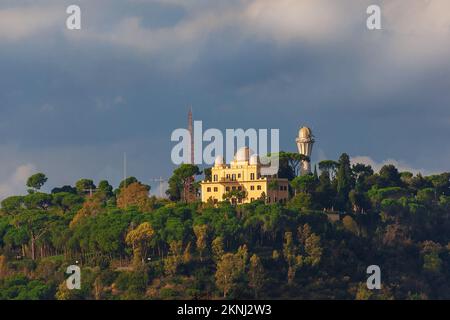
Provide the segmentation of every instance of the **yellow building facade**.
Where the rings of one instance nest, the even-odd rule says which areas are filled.
[[[229,166],[225,164],[222,157],[217,157],[214,165],[211,170],[211,180],[205,180],[201,182],[201,196],[202,202],[209,202],[217,203],[224,200],[224,195],[228,194],[232,191],[241,191],[242,197],[230,197],[230,201],[234,204],[249,203],[264,197],[266,203],[285,203],[288,199],[289,195],[288,188],[288,180],[265,176],[261,176],[261,165],[257,155],[250,156],[250,151],[248,147],[239,149]]]

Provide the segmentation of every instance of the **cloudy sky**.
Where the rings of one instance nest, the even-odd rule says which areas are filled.
[[[356,160],[371,164],[376,168],[385,163],[394,163],[402,169],[430,173],[450,170],[450,2],[446,0],[341,0],[91,0],[87,1],[65,0],[1,0],[0,6],[0,198],[24,191],[25,178],[37,171],[45,172],[49,178],[47,188],[73,183],[80,178],[106,179],[116,185],[122,176],[122,158],[125,151],[128,158],[128,173],[147,183],[154,177],[168,177],[173,169],[170,158],[172,130],[186,126],[187,105],[192,104],[195,120],[203,120],[204,128],[280,128],[282,149],[296,151],[295,136],[301,124],[311,126],[316,137],[312,160],[335,159],[344,151]],[[66,6],[78,4],[82,10],[82,31],[70,31],[65,28]],[[366,30],[366,7],[378,3],[382,9],[382,31]]]

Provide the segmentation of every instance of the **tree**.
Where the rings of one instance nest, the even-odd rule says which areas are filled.
[[[216,285],[223,293],[223,298],[226,298],[231,290],[232,290],[236,287],[238,279],[242,273],[241,262],[242,264],[241,255],[231,253],[227,253],[222,256],[222,258],[217,264],[215,276],[216,281]]]
[[[166,193],[172,201],[181,201],[188,202],[189,194],[193,194],[194,190],[189,190],[189,185],[193,186],[192,185],[194,181],[193,177],[197,175],[201,174],[201,172],[198,167],[198,166],[190,164],[182,164],[177,168],[175,169],[171,177],[168,182],[169,184],[168,189]]]
[[[331,208],[333,204],[333,199],[335,196],[335,191],[332,186],[331,183],[329,173],[325,171],[322,171],[319,177],[319,181],[315,191],[315,197],[317,202],[320,206],[322,208]]]
[[[246,244],[239,246],[239,247],[235,255],[236,259],[236,266],[242,274],[243,273],[244,273],[246,269],[248,258],[248,249]]]
[[[222,195],[223,200],[231,201],[234,204],[239,203],[243,202],[241,201],[246,198],[247,194],[245,190],[241,190],[235,189],[236,190],[231,190],[227,192]]]
[[[27,187],[32,188],[34,192],[35,191],[39,190],[45,183],[47,181],[47,177],[42,173],[36,173],[28,178],[26,183]]]
[[[151,226],[148,222],[144,222],[134,229],[127,233],[125,240],[127,244],[132,246],[133,252],[133,261],[135,266],[139,266],[140,264],[144,262],[144,258],[147,257],[147,254],[150,243],[155,233]]]
[[[52,194],[59,193],[68,193],[77,194],[77,189],[69,185],[63,185],[65,186],[53,188],[51,191]]]
[[[134,182],[134,183],[122,188],[119,193],[117,197],[117,207],[124,209],[134,206],[141,212],[149,212],[153,209],[152,202],[149,196],[150,187],[142,184],[138,182]]]
[[[2,210],[8,213],[17,213],[24,205],[24,197],[22,196],[12,196],[7,198],[5,198],[1,203]]]
[[[69,227],[73,228],[79,221],[85,217],[94,216],[95,216],[99,214],[104,211],[105,201],[105,200],[102,194],[95,194],[91,197],[88,197],[84,202],[82,206],[78,211],[70,223]]]
[[[401,187],[402,185],[401,176],[397,169],[394,165],[390,164],[389,165],[385,165],[380,169],[379,176],[379,185],[381,188],[392,187]]]
[[[96,188],[95,184],[94,184],[93,180],[89,179],[81,179],[76,182],[75,187],[78,193],[83,195],[88,194],[90,194],[91,189],[93,192]]]
[[[300,211],[304,210],[308,210],[312,209],[313,205],[313,200],[311,194],[300,192],[295,195],[288,203],[288,207],[291,209],[296,210],[300,210]]]
[[[170,251],[169,249],[169,254],[166,258],[164,262],[165,272],[170,276],[175,276],[177,272],[178,266],[182,263],[183,259],[182,250],[182,241],[171,241],[169,245]]]
[[[281,177],[291,179],[298,176],[300,171],[302,161],[310,161],[309,157],[306,156],[298,153],[292,152],[285,152],[281,151],[279,154],[279,158],[280,164],[283,163],[287,163],[288,167],[288,168],[285,172],[281,172],[280,178]]]
[[[36,245],[37,241],[43,237],[48,232],[54,217],[46,212],[42,210],[36,209],[29,209],[23,211],[18,215],[14,217],[13,223],[16,228],[23,228],[26,232],[31,243],[31,259],[36,261]]]
[[[196,244],[200,257],[200,261],[203,261],[203,254],[206,249],[207,246],[208,230],[209,229],[207,225],[195,225],[193,228],[194,233],[197,239]]]
[[[259,257],[255,254],[254,253],[250,259],[250,263],[248,275],[249,281],[249,287],[253,289],[254,291],[254,295],[255,299],[258,299],[259,292],[260,292],[264,284],[265,277],[264,270],[263,266]]]
[[[450,173],[441,173],[443,174],[436,175],[432,175],[426,178],[431,182],[431,183],[434,189],[434,200],[437,200],[439,195],[450,195]]]
[[[323,251],[321,244],[320,245],[321,240],[320,236],[312,232],[311,228],[309,224],[305,224],[302,226],[298,227],[297,231],[299,246],[299,250],[302,255],[302,260],[304,264],[309,265],[314,267],[320,263]]]
[[[284,154],[280,154],[279,158],[279,162],[278,177],[281,178],[287,179],[290,181],[296,177],[294,170],[290,165],[288,157],[284,156],[282,155]]]
[[[297,229],[298,243],[299,243],[298,247],[294,242],[292,232],[285,232],[284,236],[283,251],[283,255],[288,265],[288,274],[287,276],[289,285],[293,283],[298,268],[308,265],[313,267],[318,265],[321,260],[323,250],[320,245],[320,236],[319,236],[312,232],[310,227],[307,223]]]
[[[212,242],[211,249],[212,247],[213,258],[216,260],[214,261],[219,261],[222,257],[224,253],[224,247],[223,238],[221,237],[216,237]]]
[[[339,166],[336,178],[337,180],[338,206],[339,204],[340,209],[345,209],[348,202],[348,196],[353,184],[352,171],[350,165],[350,159],[348,155],[344,153],[340,157],[339,162]]]
[[[312,233],[305,241],[304,245],[305,255],[306,253],[305,263],[308,264],[313,267],[318,265],[320,263],[323,251],[323,250],[320,244],[321,240],[320,236],[314,233]]]
[[[52,202],[52,196],[49,194],[38,192],[34,192],[32,193],[27,195],[23,197],[23,202],[26,208],[31,209],[41,209],[45,210],[49,208],[51,206]]]
[[[418,201],[428,205],[431,205],[433,201],[435,198],[435,190],[432,188],[423,188],[425,189],[418,190],[417,193],[416,198]]]
[[[423,267],[424,270],[431,272],[436,272],[434,273],[440,272],[443,263],[442,260],[439,255],[442,249],[440,245],[439,244],[432,241],[426,241],[422,243],[422,248],[421,253],[423,257],[424,262]]]
[[[117,188],[116,192],[119,192],[121,189],[134,183],[140,183],[140,182],[136,177],[132,176],[130,177],[128,177],[120,182],[118,189]]]
[[[56,193],[52,194],[52,203],[55,205],[59,206],[63,211],[63,213],[65,213],[69,210],[75,207],[80,206],[83,202],[83,198],[76,194],[65,192],[58,192],[60,193]]]
[[[291,181],[291,185],[293,189],[297,192],[308,193],[306,194],[311,194],[314,192],[316,185],[316,181],[314,177],[315,176],[308,174],[310,175],[305,175],[299,176],[295,178]]]
[[[370,205],[370,201],[367,196],[365,192],[361,192],[354,189],[350,191],[349,196],[349,200],[352,206],[353,211],[356,212],[363,212],[368,209],[369,209]]]
[[[326,172],[330,180],[334,179],[334,177],[336,173],[337,168],[339,167],[339,163],[335,161],[331,160],[323,160],[318,163],[321,173]]]
[[[343,218],[342,222],[345,229],[355,235],[359,235],[359,229],[358,225],[352,217],[348,215],[347,215]]]
[[[288,280],[288,284],[292,284],[295,278],[297,268],[303,264],[301,257],[297,255],[297,248],[293,240],[292,232],[285,232],[284,236],[283,251],[283,255],[288,265],[288,274],[287,276]]]
[[[108,199],[114,195],[113,191],[113,187],[111,186],[107,180],[103,180],[99,182],[98,188],[98,192],[101,192],[105,194]]]
[[[367,179],[374,174],[374,172],[370,165],[368,165],[357,163],[352,166],[352,171],[354,175],[356,181],[355,182],[355,190],[358,192],[362,192],[367,191],[369,187],[367,183]]]

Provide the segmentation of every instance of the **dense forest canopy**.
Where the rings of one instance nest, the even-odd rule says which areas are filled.
[[[364,163],[351,165],[349,156],[344,154],[337,160],[321,161],[311,175],[298,176],[298,159],[292,153],[281,153],[279,176],[289,178],[291,199],[288,203],[267,205],[263,198],[248,204],[234,206],[225,201],[216,206],[210,203],[188,202],[183,194],[191,176],[201,174],[197,166],[183,165],[175,170],[169,182],[168,199],[149,196],[150,187],[133,177],[127,178],[115,189],[106,181],[95,182],[89,179],[81,179],[72,186],[55,187],[49,194],[40,190],[47,180],[46,174],[38,173],[27,179],[28,195],[10,197],[1,201],[0,224],[0,299],[213,299],[217,298],[306,299],[450,299],[450,173],[427,176],[398,171],[394,165],[385,165],[378,173]],[[65,283],[67,265],[78,264],[83,272],[81,290],[68,290]],[[368,290],[366,286],[366,267],[374,264],[380,266],[382,274],[382,290]],[[206,167],[205,175],[211,174]]]

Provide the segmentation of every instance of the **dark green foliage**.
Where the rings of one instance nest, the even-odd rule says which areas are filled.
[[[38,280],[31,280],[23,275],[17,275],[0,281],[0,300],[48,300],[54,298],[55,291],[55,287]]]
[[[168,189],[166,193],[172,201],[179,201],[181,200],[186,201],[188,194],[189,190],[187,190],[187,185],[192,177],[201,174],[201,172],[198,167],[198,166],[190,164],[183,164],[174,170],[173,174],[168,182],[169,184]]]
[[[65,186],[53,188],[51,191],[52,194],[59,193],[70,193],[75,194],[77,193],[77,189],[69,185],[65,185]]]
[[[89,194],[91,190],[95,190],[96,188],[95,184],[94,184],[93,180],[89,179],[80,179],[80,180],[76,182],[75,186],[78,193],[83,195],[84,194]]]
[[[287,204],[265,204],[263,199],[248,204],[236,205],[224,200],[216,205],[155,200],[152,212],[141,212],[134,208],[123,210],[114,206],[115,197],[108,182],[101,181],[92,198],[86,196],[95,185],[92,180],[84,179],[77,183],[78,192],[63,187],[50,194],[35,191],[25,196],[15,196],[2,200],[0,215],[0,299],[185,299],[216,299],[224,296],[225,274],[233,275],[233,281],[227,289],[227,298],[246,299],[258,298],[296,299],[450,299],[450,175],[446,173],[425,177],[408,173],[399,173],[395,167],[387,165],[378,173],[362,163],[351,165],[349,157],[343,153],[338,163],[331,160],[321,162],[319,175],[291,176],[291,184],[296,193]],[[150,235],[146,240],[145,256],[133,265],[136,249],[133,242],[126,242],[127,235],[145,222]],[[76,261],[82,270],[82,290],[65,292],[65,268]],[[366,267],[373,264],[381,266],[383,290],[375,292],[365,291]],[[185,166],[174,174],[175,185],[182,188],[187,179],[200,172],[195,166]],[[229,263],[221,264],[222,277],[216,277],[218,266],[226,254]],[[285,172],[296,173],[286,154]],[[176,265],[172,272],[167,272],[168,261]],[[258,256],[258,264],[254,258],[251,273],[249,257]],[[264,277],[256,277],[256,270],[264,270]],[[72,220],[82,210],[88,213]],[[212,242],[220,238],[220,249]],[[130,177],[127,183],[138,179]]]
[[[36,173],[28,178],[27,183],[26,182],[27,187],[31,188],[35,190],[38,190],[44,185],[48,178],[42,173]]]

